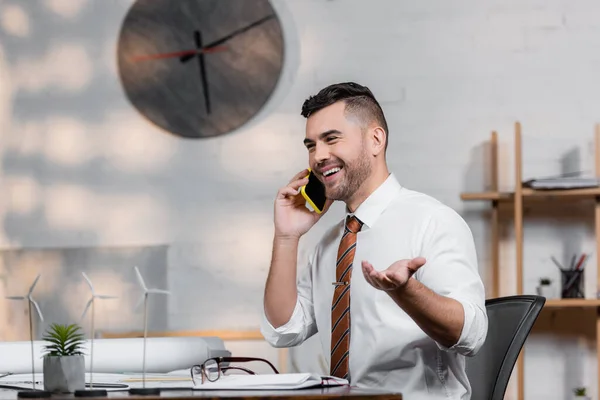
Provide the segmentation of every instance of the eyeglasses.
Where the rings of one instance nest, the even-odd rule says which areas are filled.
[[[265,359],[249,357],[215,357],[206,360],[203,364],[192,366],[190,371],[192,380],[195,386],[197,384],[196,380],[199,374],[201,383],[203,384],[207,381],[214,382],[220,378],[222,374],[223,374],[229,370],[239,370],[255,376],[255,372],[247,368],[239,366],[233,366],[229,365],[225,366],[221,366],[221,363],[242,362],[263,362],[269,365],[276,374],[280,374],[279,373],[272,363]]]

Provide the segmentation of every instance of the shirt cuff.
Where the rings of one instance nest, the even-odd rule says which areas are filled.
[[[289,321],[277,328],[274,328],[268,320],[263,310],[263,322],[267,329],[274,333],[281,334],[289,333],[288,331],[293,330],[295,324],[294,321],[298,318],[298,314],[299,314],[301,310],[300,304],[297,300],[295,307]]]
[[[464,311],[464,322],[460,337],[456,344],[450,347],[447,347],[437,342],[436,343],[441,350],[448,351],[453,351],[467,356],[471,356],[477,353],[482,344],[487,333],[485,317],[487,316],[471,302],[456,298],[453,298],[461,304]]]
[[[303,319],[301,306],[299,301],[297,301],[293,312],[289,320],[283,325],[275,329],[268,320],[264,311],[261,326],[261,332],[265,338],[265,340],[275,347],[285,347],[292,346],[298,343],[299,340],[303,331],[303,325],[302,323]]]

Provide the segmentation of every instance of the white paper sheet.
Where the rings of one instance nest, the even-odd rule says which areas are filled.
[[[288,390],[324,386],[331,386],[348,385],[348,381],[343,379],[331,377],[322,377],[321,375],[313,373],[288,373],[286,374],[231,375],[222,376],[214,382],[206,382],[192,387],[195,390]]]

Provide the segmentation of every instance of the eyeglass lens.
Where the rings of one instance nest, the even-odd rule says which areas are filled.
[[[212,382],[216,381],[219,377],[220,372],[219,370],[219,366],[216,360],[207,360],[205,364],[204,365],[204,372],[206,376],[207,379]]]

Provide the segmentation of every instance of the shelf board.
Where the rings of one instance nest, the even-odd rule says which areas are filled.
[[[514,197],[514,193],[502,192],[495,192],[492,191],[488,192],[473,192],[461,193],[461,200],[496,200],[503,201],[512,200]]]
[[[600,187],[596,188],[573,189],[565,190],[537,190],[529,188],[522,188],[522,194],[523,198],[546,198],[550,197],[583,198],[593,198],[600,195]],[[466,201],[481,200],[486,200],[509,201],[513,201],[515,196],[514,192],[500,192],[489,191],[485,192],[469,192],[461,193],[461,199]]]
[[[587,197],[591,197],[600,196],[600,188],[596,187],[592,188],[577,189],[559,190],[536,190],[529,188],[523,188],[522,191],[523,197]]]
[[[576,307],[600,307],[600,299],[547,299],[544,308],[553,308]]]

